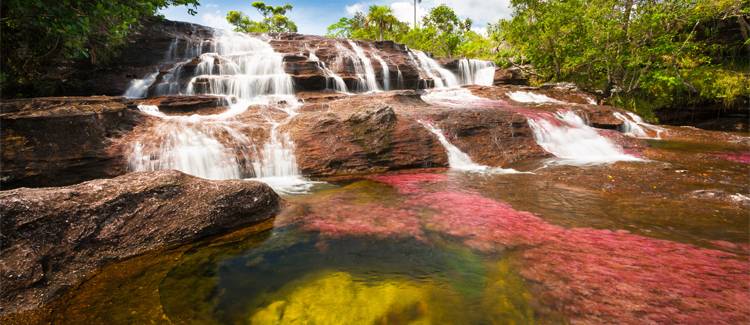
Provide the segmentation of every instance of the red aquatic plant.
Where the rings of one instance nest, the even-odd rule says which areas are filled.
[[[424,218],[424,227],[462,238],[467,245],[482,251],[493,251],[514,248],[521,248],[521,274],[533,283],[542,302],[556,309],[577,322],[590,323],[746,323],[750,321],[750,264],[747,259],[731,253],[631,234],[627,232],[585,228],[568,229],[550,224],[531,213],[515,210],[508,204],[489,199],[473,192],[420,190],[421,184],[439,182],[441,178],[422,175],[395,175],[378,178],[410,196],[406,203],[414,209],[422,208],[432,211],[432,216]]]
[[[750,152],[721,152],[719,153],[714,153],[713,155],[719,158],[726,160],[740,163],[745,164],[750,164]]]

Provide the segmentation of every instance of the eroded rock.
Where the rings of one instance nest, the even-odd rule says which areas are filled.
[[[0,144],[2,148],[2,167],[0,185],[5,189],[23,186],[55,186],[66,185],[92,179],[113,177],[123,174],[126,166],[121,156],[108,150],[111,139],[116,138],[129,131],[142,120],[143,116],[123,103],[121,98],[113,97],[57,97],[14,100],[0,102],[0,123],[2,127],[0,134]]]
[[[0,298],[1,314],[13,313],[42,306],[77,284],[105,265],[154,250],[192,242],[198,239],[262,221],[272,217],[279,210],[280,198],[265,184],[242,180],[212,181],[198,178],[176,171],[132,173],[112,179],[90,181],[69,187],[31,189],[23,188],[0,192],[0,213],[2,217],[0,267],[3,289]]]

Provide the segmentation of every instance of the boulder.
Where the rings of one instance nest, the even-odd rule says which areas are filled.
[[[126,164],[118,153],[109,151],[109,142],[132,129],[144,117],[136,110],[128,108],[121,98],[113,97],[57,97],[14,100],[0,102],[0,123],[2,127],[0,134],[0,144],[2,148],[2,169],[0,173],[0,186],[5,189],[23,186],[54,186],[67,185],[91,179],[114,177],[124,173]]]
[[[493,85],[528,85],[529,83],[528,77],[524,71],[516,67],[506,69],[498,68],[495,71]]]
[[[304,105],[300,114],[284,127],[290,134],[296,145],[297,164],[303,174],[320,177],[371,173],[397,169],[447,166],[447,157],[441,145],[433,135],[409,116],[397,114],[397,109],[392,104],[399,105],[399,97],[391,95],[374,94],[374,95],[348,97],[321,104],[316,103]]]
[[[151,251],[193,242],[198,239],[262,221],[272,217],[278,211],[281,199],[267,185],[257,182],[236,180],[224,181],[211,181],[190,176],[177,171],[157,171],[132,173],[112,179],[97,180],[66,187],[29,189],[23,188],[0,192],[0,208],[2,231],[0,249],[0,278],[4,286],[0,298],[0,316],[43,306],[70,288],[74,287],[105,265]]]

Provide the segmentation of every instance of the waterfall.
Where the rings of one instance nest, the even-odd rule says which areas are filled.
[[[449,142],[442,131],[431,123],[420,120],[418,122],[435,135],[446,150],[449,162],[449,168],[462,171],[479,172],[506,173],[518,173],[518,171],[511,169],[507,169],[496,167],[491,167],[475,163],[468,155]]]
[[[236,157],[248,157],[244,150],[253,146],[248,138],[232,129],[227,123],[202,123],[194,117],[176,116],[168,116],[158,110],[158,106],[148,105],[139,105],[138,109],[147,114],[164,119],[152,132],[134,141],[132,147],[132,151],[128,159],[129,169],[137,171],[148,171],[174,169],[193,175],[209,179],[237,179],[242,177],[244,168],[242,164],[250,160],[246,159],[240,160]],[[231,148],[220,141],[236,144],[237,148]]]
[[[403,89],[405,88],[403,75],[398,65],[396,65],[397,69],[397,86],[396,84],[397,89]]]
[[[354,42],[350,40],[346,40],[356,55],[352,59],[355,69],[355,71],[360,80],[360,90],[365,92],[374,91],[378,91],[380,90],[377,84],[375,72],[370,59],[365,54],[364,50]]]
[[[244,34],[220,31],[216,31],[209,43],[211,51],[203,52],[205,41],[201,41],[199,46],[186,46],[187,55],[198,56],[178,63],[162,77],[161,91],[174,95],[193,94],[224,96],[231,105],[226,111],[215,115],[169,116],[159,111],[157,106],[141,105],[140,110],[161,119],[151,132],[133,142],[128,166],[133,170],[176,169],[197,176],[213,179],[232,179],[252,177],[268,182],[278,190],[286,192],[305,191],[311,184],[299,176],[293,144],[288,135],[279,131],[279,127],[289,121],[295,114],[299,104],[294,94],[292,78],[284,72],[282,55],[276,53],[267,42]],[[258,151],[251,141],[242,131],[243,124],[234,118],[247,111],[251,105],[278,108],[287,113],[287,117],[281,120],[274,119],[271,114],[263,114],[271,126],[268,142]],[[183,67],[189,63],[194,64],[198,61],[186,86],[182,84]]]
[[[620,131],[629,136],[641,138],[661,139],[661,134],[666,129],[645,122],[641,117],[631,112],[626,112],[627,116],[615,111],[613,114],[619,120],[623,121]],[[646,131],[648,130],[654,132],[655,136],[653,137]]]
[[[390,75],[389,68],[387,64],[383,58],[376,53],[376,49],[371,47],[371,53],[373,57],[374,58],[378,61],[381,66],[382,72],[383,85],[383,89],[387,91],[391,89],[390,84]]]
[[[545,95],[531,92],[523,91],[515,91],[507,93],[508,97],[512,100],[517,102],[526,103],[554,103],[561,104],[566,103],[557,99],[551,98]]]
[[[543,149],[561,159],[560,163],[575,165],[582,165],[604,163],[610,163],[618,161],[640,161],[640,159],[625,153],[622,148],[600,134],[593,128],[589,126],[577,115],[573,111],[556,112],[553,116],[529,118],[528,123],[532,130],[536,141]]]
[[[461,84],[466,85],[472,84],[479,85],[489,86],[493,85],[494,81],[495,66],[494,63],[487,61],[472,59],[461,59],[459,62],[459,71],[461,78]]]
[[[416,60],[421,71],[422,71],[430,78],[434,80],[436,88],[451,87],[457,87],[460,85],[456,76],[451,72],[443,67],[433,59],[428,56],[422,51],[415,51],[409,50],[409,55],[413,61],[412,51],[416,56]]]
[[[147,95],[148,88],[154,83],[159,73],[158,71],[147,75],[142,79],[135,79],[130,81],[128,89],[127,89],[123,96],[127,98],[145,98]]]
[[[347,87],[342,77],[341,77],[326,66],[325,62],[321,61],[315,54],[315,50],[311,49],[305,45],[308,52],[308,59],[317,63],[318,67],[323,71],[326,77],[326,88],[335,90],[335,91],[347,93],[348,91]],[[332,81],[331,86],[328,84]]]

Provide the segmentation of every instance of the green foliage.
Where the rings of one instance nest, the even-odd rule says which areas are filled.
[[[359,12],[351,18],[343,18],[328,27],[327,37],[343,37],[366,40],[391,40],[405,44],[411,48],[422,50],[438,56],[451,57],[455,55],[468,56],[492,60],[496,58],[496,50],[499,46],[494,41],[470,30],[472,23],[470,19],[460,19],[451,8],[445,5],[441,5],[432,9],[424,19],[422,28],[410,28],[408,24],[397,20],[388,6],[371,6],[366,14]]]
[[[342,17],[338,22],[333,24],[328,27],[327,36],[332,37],[342,37],[366,40],[383,40],[387,39],[391,40],[398,39],[409,30],[408,25],[397,20],[390,8],[386,6],[370,6],[367,14],[358,12],[351,18]]]
[[[111,0],[105,1],[83,0],[2,0],[0,26],[2,33],[2,83],[3,97],[27,96],[35,94],[38,80],[42,79],[55,65],[65,60],[86,60],[95,65],[105,63],[117,54],[118,49],[125,41],[130,31],[144,18],[154,16],[158,9],[174,5],[182,5],[191,6],[189,13],[195,15],[199,0]]]
[[[650,109],[679,106],[707,102],[720,102],[731,106],[750,95],[748,84],[748,36],[750,29],[745,20],[750,9],[739,0],[668,0],[664,1],[634,0],[513,0],[514,15],[512,19],[500,21],[489,29],[500,42],[507,42],[513,50],[504,53],[509,61],[517,64],[528,63],[533,65],[540,81],[573,81],[586,88],[599,91],[621,105],[650,105]],[[734,25],[741,35],[728,35]],[[646,104],[642,98],[649,98]]]
[[[471,19],[460,20],[453,10],[446,5],[439,5],[431,10],[427,16],[423,20],[423,25],[425,29],[431,29],[435,31],[435,35],[434,40],[436,43],[438,51],[433,51],[451,57],[452,57],[455,51],[464,40],[466,35],[470,30],[472,23]]]
[[[278,6],[270,6],[261,1],[256,1],[251,4],[264,18],[260,21],[254,21],[239,11],[228,11],[226,18],[229,23],[234,26],[234,30],[239,32],[260,33],[270,33],[293,32],[297,32],[298,28],[294,22],[286,16],[287,12],[292,10],[293,6],[289,4]]]

